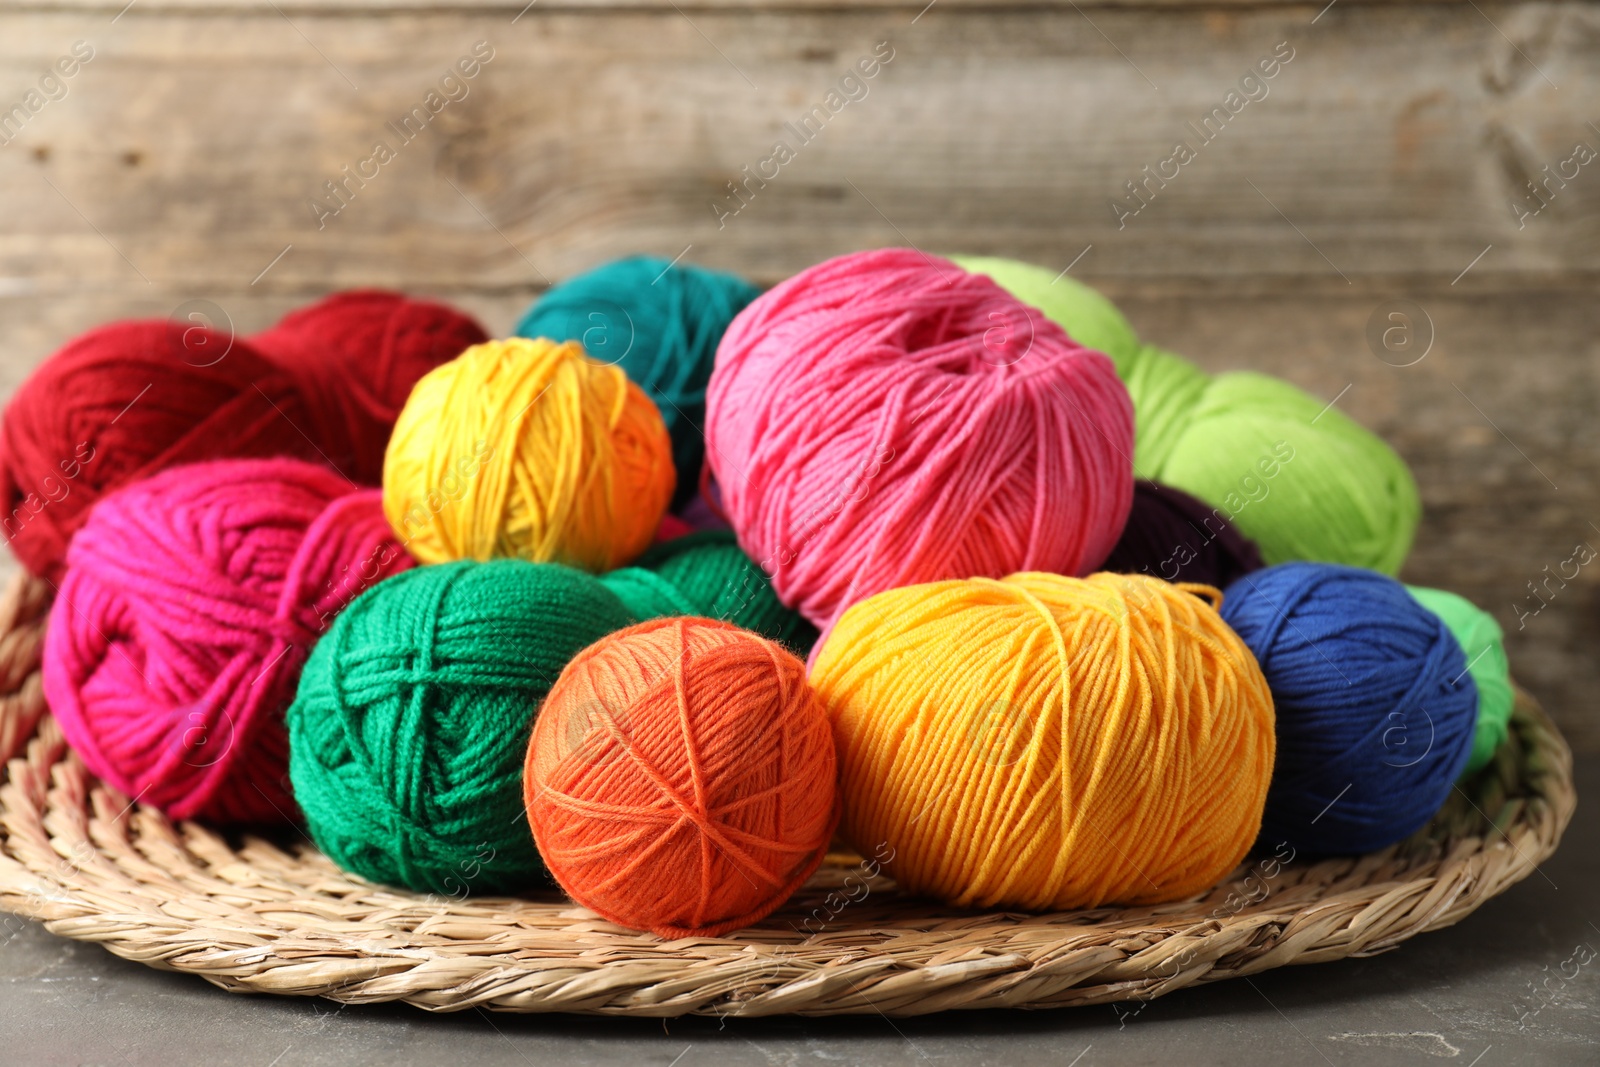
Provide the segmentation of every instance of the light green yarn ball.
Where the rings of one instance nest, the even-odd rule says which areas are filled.
[[[1478,715],[1471,754],[1461,777],[1465,779],[1485,767],[1507,737],[1514,698],[1501,628],[1492,616],[1457,594],[1432,588],[1407,586],[1407,590],[1419,603],[1441,619],[1461,645],[1478,692]]]
[[[1140,476],[1154,478],[1153,472],[1161,470],[1188,424],[1190,414],[1199,404],[1211,380],[1207,374],[1183,358],[1151,345],[1141,345],[1121,374],[1134,405],[1136,430],[1135,471]]]
[[[1418,488],[1405,462],[1379,438],[1334,407],[1281,380],[1249,371],[1215,376],[1161,464],[1144,474],[1226,510],[1234,527],[1257,542],[1268,565],[1297,560],[1341,563],[1396,574],[1407,556],[1421,515]]]
[[[1022,302],[1037,308],[1059,325],[1080,345],[1103,352],[1113,360],[1120,376],[1125,373],[1125,365],[1132,361],[1140,346],[1132,327],[1117,308],[1103,295],[1071,278],[1039,266],[999,257],[953,256],[952,260],[967,271],[986,275]]]

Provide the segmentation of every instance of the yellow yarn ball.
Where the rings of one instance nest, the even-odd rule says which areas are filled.
[[[1023,572],[1000,580],[945,581],[890,590],[855,604],[837,622],[816,658],[811,679],[830,710],[838,743],[846,838],[863,853],[888,857],[884,867],[905,888],[958,906],[1042,910],[1164,902],[1184,898],[1213,886],[1242,860],[1259,831],[1275,752],[1272,697],[1252,653],[1196,591],[1220,601],[1210,586],[1176,586],[1141,575],[1096,574],[1086,579]]]
[[[415,386],[397,422],[384,461],[383,504],[388,521],[412,555],[424,563],[512,556],[536,562],[555,561],[597,573],[625,565],[650,545],[675,487],[669,437],[656,406],[619,368],[590,359],[577,342],[513,339],[476,345],[423,377]]]

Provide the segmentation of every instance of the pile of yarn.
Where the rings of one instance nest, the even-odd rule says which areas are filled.
[[[300,822],[325,854],[357,876],[436,895],[563,891],[607,921],[667,937],[716,937],[767,917],[816,871],[836,832],[909,891],[962,907],[1048,910],[1179,901],[1217,885],[1256,845],[1337,854],[1382,850],[1424,827],[1460,781],[1495,763],[1515,704],[1499,626],[1461,597],[1396,581],[1418,519],[1416,486],[1400,458],[1346,415],[1285,383],[1243,370],[1214,376],[1141,341],[1111,301],[1068,278],[1009,260],[936,257],[894,248],[839,255],[762,292],[737,276],[645,256],[609,263],[546,291],[504,340],[448,307],[372,290],[333,295],[247,340],[191,323],[115,323],[68,343],[15,394],[0,426],[0,503],[11,547],[32,572],[59,585],[44,651],[45,694],[78,758],[128,798],[213,824]]]
[[[30,572],[57,582],[70,539],[97,500],[119,487],[181,464],[212,459],[289,456],[326,463],[357,484],[378,484],[383,450],[400,405],[423,373],[486,336],[474,320],[448,307],[379,291],[359,291],[337,295],[289,315],[275,327],[248,340],[187,320],[133,321],[100,327],[74,339],[36,368],[7,404],[0,427],[0,517],[9,547]]]

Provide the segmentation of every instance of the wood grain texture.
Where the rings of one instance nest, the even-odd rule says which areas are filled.
[[[82,38],[97,57],[0,152],[9,216],[0,240],[0,277],[42,293],[85,285],[244,289],[290,243],[294,247],[256,286],[296,288],[379,282],[451,287],[537,283],[641,247],[774,279],[843,249],[908,240],[922,248],[1003,251],[1063,266],[1092,244],[1081,270],[1112,278],[1301,276],[1314,285],[1404,274],[1449,281],[1492,242],[1474,274],[1504,277],[1600,271],[1600,163],[1584,168],[1520,229],[1509,205],[1530,177],[1568,158],[1578,140],[1600,145],[1600,11],[1590,4],[1334,7],[1312,26],[1312,7],[1147,11],[933,9],[913,26],[907,9],[823,12],[528,11],[515,25],[506,11],[398,16],[131,11],[114,24],[101,12],[0,14],[0,108],[23,97],[48,63]],[[497,58],[413,140],[403,146],[390,129],[477,40],[490,41]],[[896,58],[807,145],[787,133],[878,42],[889,40]],[[1281,41],[1295,57],[1208,145],[1191,131]],[[1119,229],[1109,203],[1187,137],[1198,156]],[[320,230],[311,203],[381,141],[397,153]],[[776,138],[792,140],[795,157],[733,217],[728,182],[771,156]]]

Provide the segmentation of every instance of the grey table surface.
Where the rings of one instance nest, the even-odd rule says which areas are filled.
[[[1451,929],[1424,935],[1378,957],[1288,968],[1175,993],[1147,1004],[1035,1012],[973,1012],[912,1019],[627,1020],[467,1013],[434,1016],[405,1006],[350,1007],[323,1000],[228,994],[192,976],[165,973],[116,958],[96,945],[67,942],[28,922],[0,947],[0,1063],[33,1067],[204,1064],[274,1067],[399,1064],[697,1067],[710,1064],[1014,1065],[1189,1064],[1426,1064],[1448,1059],[1465,1067],[1502,1067],[1509,1064],[1600,1064],[1600,823],[1587,818],[1582,798],[1600,786],[1600,756],[1578,760],[1579,811],[1559,851],[1540,870]]]

